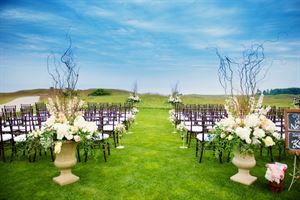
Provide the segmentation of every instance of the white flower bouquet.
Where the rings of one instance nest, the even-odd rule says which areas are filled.
[[[176,122],[175,110],[173,109],[169,111],[169,121],[173,124],[177,123]]]
[[[141,101],[141,100],[137,94],[131,94],[128,98],[128,102],[137,103]]]
[[[121,136],[122,134],[126,133],[126,128],[124,124],[120,123],[118,124],[117,124],[115,128],[115,132]]]
[[[133,107],[132,110],[132,114],[134,115],[138,113],[140,111],[135,107]]]
[[[168,103],[174,104],[173,105],[177,103],[181,103],[182,101],[180,95],[170,95],[168,99]]]
[[[76,142],[85,141],[89,138],[95,133],[96,133],[98,128],[95,122],[90,122],[86,121],[83,117],[83,113],[80,111],[84,104],[84,102],[75,97],[71,99],[59,99],[57,96],[55,102],[50,97],[47,104],[47,108],[50,112],[50,116],[40,130],[33,131],[28,135],[29,141],[32,144],[38,142],[40,143],[42,147],[47,148],[55,146],[54,151],[56,154],[60,153],[62,143],[65,141],[74,141]]]
[[[276,127],[274,123],[265,116],[270,109],[270,107],[264,108],[262,106],[263,96],[261,96],[256,105],[255,99],[251,97],[249,101],[248,113],[244,115],[246,113],[240,113],[240,105],[239,107],[238,102],[234,97],[226,101],[225,108],[229,117],[223,119],[216,123],[211,132],[214,134],[214,141],[218,150],[230,150],[234,149],[244,154],[252,154],[256,145],[263,145],[267,147],[273,146],[279,141],[285,138],[281,138],[280,134],[276,132]]]

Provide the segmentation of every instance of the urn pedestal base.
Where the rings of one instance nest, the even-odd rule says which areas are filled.
[[[229,178],[233,181],[246,185],[250,185],[254,183],[257,179],[257,177],[253,177],[255,176],[250,175],[249,170],[239,169],[239,172],[231,177]]]
[[[69,170],[62,170],[60,175],[56,177],[53,178],[53,181],[61,186],[67,185],[78,181],[80,178],[77,176],[73,174],[72,175],[71,169]]]
[[[251,169],[256,165],[256,161],[253,155],[242,155],[238,153],[235,153],[235,155],[232,161],[232,162],[238,169],[238,173],[229,178],[232,179],[230,180],[246,185],[250,185],[254,183],[257,179],[258,178],[251,175],[250,174],[250,169]]]

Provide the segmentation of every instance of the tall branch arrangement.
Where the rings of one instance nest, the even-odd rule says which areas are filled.
[[[59,95],[66,97],[70,97],[70,98],[76,95],[76,86],[78,81],[79,73],[79,68],[76,64],[74,60],[74,56],[72,48],[72,40],[69,34],[68,35],[67,33],[66,38],[69,42],[68,48],[67,48],[61,56],[59,60],[58,60],[56,56],[53,52],[48,56],[47,61],[47,68],[48,72],[52,79],[54,88],[56,93]]]
[[[230,95],[232,98],[236,95],[236,103],[239,107],[240,112],[245,114],[248,110],[247,106],[249,105],[249,97],[254,97],[256,93],[259,82],[265,78],[266,71],[262,74],[264,68],[263,63],[265,57],[263,44],[253,44],[250,48],[245,50],[242,54],[242,58],[239,60],[234,59],[227,56],[223,55],[216,49],[216,54],[218,57],[220,62],[218,72],[219,81],[224,90],[226,95]]]
[[[136,80],[133,85],[132,92],[134,97],[137,96],[138,96],[138,84]]]

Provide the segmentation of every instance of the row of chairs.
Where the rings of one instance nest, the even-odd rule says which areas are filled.
[[[194,104],[188,105],[180,104],[176,104],[175,109],[176,125],[183,122],[187,129],[187,133],[186,142],[189,148],[193,138],[197,139],[196,140],[196,155],[197,157],[200,149],[200,157],[199,162],[203,161],[202,160],[203,152],[205,143],[211,141],[212,139],[211,135],[207,133],[215,124],[215,123],[228,116],[225,109],[223,105],[216,104],[198,105]],[[267,117],[271,120],[276,124],[277,132],[281,134],[281,138],[285,132],[284,125],[284,108],[280,108],[272,107],[270,111],[268,112]],[[267,151],[270,155],[271,161],[273,161],[272,150],[271,148]],[[279,146],[279,160],[280,158],[282,149]],[[260,153],[262,156],[262,147]],[[222,162],[222,158],[220,158],[220,162]]]
[[[175,110],[176,124],[183,123],[187,129],[186,142],[189,148],[193,138],[197,139],[196,140],[196,156],[198,156],[198,152],[200,149],[200,157],[199,162],[201,162],[203,154],[204,148],[205,143],[211,140],[210,136],[208,133],[210,129],[214,126],[216,122],[223,118],[227,116],[226,110],[223,105],[218,105],[210,104],[205,105],[187,104],[188,105],[180,104],[175,104]]]
[[[41,129],[42,126],[50,116],[45,103],[37,103],[33,106],[29,104],[21,104],[20,111],[16,111],[16,106],[4,106],[0,115],[0,139],[1,145],[0,152],[4,161],[5,159],[5,147],[10,145],[4,145],[7,143],[11,143],[11,161],[16,152],[17,154],[16,144],[26,141],[27,135],[30,131]],[[108,138],[112,135],[116,147],[118,143],[118,136],[114,130],[118,123],[125,123],[129,115],[133,115],[132,108],[133,108],[132,104],[127,103],[123,105],[121,104],[116,104],[100,103],[102,104],[89,103],[87,108],[83,109],[84,116],[87,121],[95,121],[98,126],[99,133],[96,137],[90,138],[94,143],[96,147],[100,143],[102,146],[105,162],[106,160],[106,152],[110,155]],[[52,147],[50,149],[52,159],[54,161]],[[80,153],[78,148],[78,159],[80,162]],[[85,151],[85,162],[87,159],[87,151]],[[36,158],[36,152],[33,157]]]

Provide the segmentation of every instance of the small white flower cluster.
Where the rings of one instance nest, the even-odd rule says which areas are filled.
[[[183,122],[182,122],[176,126],[177,131],[182,132],[188,131],[187,130],[187,129]]]
[[[178,95],[172,96],[174,95],[170,95],[168,99],[168,102],[173,104],[180,103],[182,102],[181,97]]]
[[[135,107],[133,107],[131,111],[134,116],[136,114],[140,111]]]
[[[135,115],[131,114],[130,113],[127,117],[127,122],[128,120],[129,124],[133,124],[135,120]]]
[[[120,135],[124,134],[125,132],[126,134],[126,129],[124,124],[120,123],[118,124],[117,124],[115,128],[115,132],[119,134]]]
[[[265,176],[266,179],[271,182],[275,182],[279,184],[281,180],[283,180],[285,176],[285,173],[287,169],[287,166],[288,165],[276,162],[273,164],[268,164],[266,165],[267,169]]]
[[[128,101],[131,102],[136,103],[141,101],[141,100],[138,95],[131,94],[128,98]]]
[[[169,112],[169,121],[173,124],[177,123],[176,122],[175,110],[173,109],[172,108]]]

